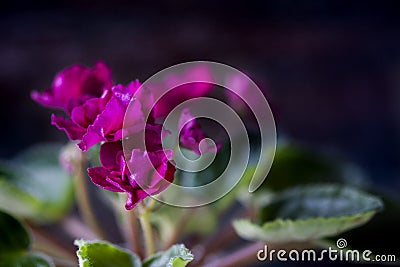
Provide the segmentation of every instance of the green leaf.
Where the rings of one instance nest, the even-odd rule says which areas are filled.
[[[360,190],[346,186],[330,184],[315,184],[317,185],[301,186],[287,190],[275,195],[271,202],[262,209],[260,215],[260,221],[263,222],[276,218],[293,219],[303,219],[319,217],[324,217],[326,218],[357,214],[381,209],[383,205],[382,201],[378,198]]]
[[[45,255],[38,253],[29,252],[30,244],[31,241],[28,233],[24,226],[16,219],[10,215],[0,210],[0,267],[49,267],[53,266],[52,260]]]
[[[150,257],[143,262],[143,267],[183,267],[185,266],[194,259],[193,254],[182,244],[178,244],[173,246],[167,250],[163,252],[159,252]]]
[[[30,238],[28,233],[23,225],[16,219],[10,215],[0,210],[0,254],[9,253],[11,252],[27,250],[30,245]]]
[[[278,243],[294,241],[301,241],[316,240],[322,238],[333,236],[363,224],[370,220],[374,214],[374,212],[368,212],[366,213],[346,216],[326,218],[321,217],[302,220],[286,220],[278,219],[274,221],[266,223],[261,226],[255,224],[248,220],[240,220],[234,221],[234,227],[239,236],[248,240],[261,240],[267,242]]]
[[[307,186],[300,187],[285,191],[272,199],[270,203],[263,208],[260,214],[260,225],[245,219],[238,220],[233,223],[235,230],[242,238],[250,240],[259,240],[271,242],[308,241],[333,236],[361,225],[369,221],[374,215],[379,210],[383,207],[382,201],[375,197],[366,193],[348,187],[335,185],[324,185]]]
[[[73,182],[71,178],[60,166],[58,159],[61,146],[52,144],[44,144],[32,147],[21,154],[11,162],[0,162],[0,208],[5,210],[20,217],[27,218],[37,222],[50,222],[60,218],[71,208],[73,201]]]
[[[80,240],[76,240],[75,243],[79,248],[77,252],[80,267],[142,267],[141,263],[138,257],[126,250],[106,242],[101,242]]]
[[[0,267],[54,267],[54,265],[51,259],[47,256],[43,254],[39,253],[14,253],[16,254],[12,254],[4,255],[5,256],[0,255]]]

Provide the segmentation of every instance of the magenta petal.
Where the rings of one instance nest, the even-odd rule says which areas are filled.
[[[129,210],[134,208],[139,202],[148,196],[148,195],[134,180],[130,182],[128,178],[131,174],[127,168],[125,161],[122,154],[122,144],[120,140],[119,142],[107,143],[102,145],[100,153],[102,164],[103,164],[112,168],[104,167],[97,167],[88,169],[88,173],[93,183],[102,188],[108,190],[115,192],[125,192],[128,196],[126,203],[125,208]],[[116,167],[119,163],[120,166]]]
[[[121,104],[118,99],[113,96],[108,103],[106,107],[102,113],[98,115],[92,125],[87,128],[87,133],[83,137],[79,147],[84,151],[88,150],[92,146],[102,141],[115,141],[121,138],[119,136],[115,139],[114,134],[122,128],[123,118],[125,111],[124,107]]]
[[[142,105],[139,101],[135,100],[126,112],[124,124],[123,125],[124,129],[124,134],[125,136],[133,134],[138,132],[142,130],[146,127],[146,117],[145,119],[144,114],[142,111]]]
[[[108,142],[101,145],[100,150],[100,161],[103,167],[116,170],[120,169],[120,160],[122,155],[123,157],[123,151],[122,144],[121,140],[116,142]]]
[[[126,210],[130,210],[134,208],[135,207],[137,203],[135,199],[133,199],[133,197],[132,193],[127,192],[128,197],[126,201],[125,208]]]
[[[104,89],[106,89],[111,88],[112,84],[112,80],[111,73],[110,69],[102,62],[97,62],[94,67],[90,72],[83,85],[82,92],[85,94],[94,95],[92,96],[97,96],[101,95]]]
[[[72,121],[61,116],[57,116],[53,114],[51,118],[52,124],[56,126],[58,129],[63,130],[65,131],[68,137],[72,140],[80,140],[85,133],[86,131],[85,129],[76,124]]]
[[[77,106],[72,109],[71,116],[72,121],[81,126],[84,128],[86,128],[93,123],[98,115],[99,114],[104,110],[105,105],[106,105],[110,95],[107,90],[101,98],[95,98],[89,99],[81,105]]]
[[[66,108],[70,100],[74,98],[78,97],[82,95],[82,91],[81,87],[88,75],[91,70],[80,65],[74,65],[62,71],[55,76],[51,89],[47,89],[41,94],[34,91],[32,95],[33,99],[43,105],[50,107]]]
[[[201,153],[199,147],[201,140],[208,137],[202,130],[200,125],[196,121],[192,114],[190,113],[189,109],[184,109],[179,120],[179,125],[178,125],[181,130],[179,139],[182,146],[187,148],[200,155]],[[217,152],[221,145],[217,143],[217,148],[210,146],[205,149],[204,152]]]
[[[90,149],[92,146],[97,144],[104,140],[104,138],[96,133],[97,132],[92,132],[90,133],[86,133],[82,138],[82,140],[79,144],[78,142],[78,147],[84,152]]]
[[[157,170],[156,176],[160,176],[165,180],[169,182],[173,182],[174,178],[175,170],[175,166],[171,164],[172,163],[168,160],[173,157],[173,150],[161,150],[150,153],[149,152],[150,159],[154,167],[155,166]]]
[[[61,104],[65,107],[66,105],[72,98],[82,96],[82,86],[85,81],[90,73],[90,69],[80,65],[75,65],[69,68],[68,68],[56,75],[52,85],[53,94],[54,96],[54,100]]]
[[[170,163],[168,159],[172,158],[173,150],[168,150],[162,151],[163,150],[148,154],[154,167],[156,167],[156,171],[153,171],[151,180],[152,186],[151,194],[154,195],[158,194],[165,190],[173,181],[175,172],[175,166]]]
[[[208,94],[213,87],[212,80],[213,82],[213,77],[211,72],[207,66],[199,64],[198,65],[178,75],[168,75],[162,82],[159,86],[160,88],[169,89],[174,88],[174,90],[170,91],[165,95],[161,99],[157,104],[155,108],[155,117],[164,117],[175,107],[179,104],[189,99],[204,96]],[[183,84],[183,85],[175,87],[178,84]]]
[[[125,206],[126,209],[129,210],[133,209],[138,203],[144,199],[149,196],[145,191],[139,188],[140,189],[135,189],[134,192],[127,192],[128,196]]]
[[[147,153],[149,152],[138,150],[140,149],[134,149],[132,152],[132,156],[129,162],[129,168],[131,172],[130,180],[130,184],[134,185],[138,184],[141,187],[150,195],[154,195],[159,193],[166,189],[170,183],[174,180],[175,167],[170,163],[168,159],[172,156],[172,150],[161,151],[153,152]]]
[[[146,128],[146,122],[153,123],[154,119],[151,112],[152,108],[154,104],[154,101],[152,93],[149,89],[142,87],[140,91],[136,92],[139,88],[141,83],[137,82],[133,85],[137,86],[134,96],[133,96],[136,100],[132,102],[132,103],[127,110],[125,116],[124,125],[124,134],[127,135],[134,134]],[[149,118],[145,118],[145,114],[149,114]]]
[[[50,90],[52,89],[46,89],[41,93],[37,91],[32,91],[31,96],[32,99],[38,103],[44,106],[51,108],[64,108],[64,103],[63,103],[60,101],[55,100],[54,97],[53,92]]]
[[[140,84],[139,80],[136,80],[134,81],[133,81],[126,86],[121,85],[117,85],[112,88],[112,90],[115,94],[128,95],[129,95],[129,98],[125,99],[128,101],[128,104],[130,100],[132,95],[135,94],[138,89],[139,87],[140,89],[141,83]]]
[[[88,174],[94,184],[104,189],[115,192],[123,192],[125,191],[121,183],[116,182],[121,179],[120,178],[105,168],[101,167],[95,167],[93,168],[89,168],[88,170]]]
[[[117,131],[122,128],[123,115],[124,111],[123,107],[118,103],[118,99],[112,97],[109,102],[106,106],[105,110],[100,114],[96,118],[92,125],[87,128],[87,133],[83,137],[81,143],[79,143],[79,147],[84,151],[88,150],[92,146],[102,141],[115,141],[114,136],[110,136]]]
[[[139,149],[133,149],[131,158],[128,163],[131,174],[129,178],[130,184],[134,186],[139,184],[142,188],[146,189],[151,187],[150,181],[148,180],[149,178],[149,173],[152,167],[149,158],[147,158],[147,152]]]
[[[123,87],[121,84],[112,88],[113,94],[102,112],[102,113],[97,116],[92,125],[87,128],[87,133],[83,137],[79,147],[84,151],[88,150],[92,146],[97,143],[103,141],[116,141],[122,139],[122,128],[125,115],[128,106],[133,95],[133,91],[136,90],[137,83],[132,83],[127,87]]]
[[[45,106],[55,108],[64,108],[68,114],[73,107],[69,103],[83,97],[100,97],[105,89],[111,87],[111,73],[104,63],[98,62],[93,69],[79,65],[74,65],[65,69],[57,74],[54,79],[51,88],[45,90],[41,93],[34,91],[31,95],[35,101]]]
[[[158,150],[162,150],[162,138],[163,138],[170,132],[166,130],[165,131],[161,124],[148,124],[146,125],[145,134],[145,143],[146,147],[142,150],[146,150],[149,152],[153,152]]]
[[[72,98],[77,97],[81,95],[81,86],[87,77],[89,73],[89,69],[84,67],[80,65],[75,65],[65,69],[57,74],[54,79],[51,88],[47,89],[41,94],[37,92],[32,92],[32,98],[39,103],[48,107],[66,108],[68,103]]]
[[[146,150],[152,152],[162,149],[162,140],[166,135],[170,133],[167,129],[166,131],[161,124],[148,124],[144,127],[146,127],[145,132],[141,131],[135,134],[129,135],[130,139],[125,139],[124,144],[126,149],[130,150],[135,149]],[[145,142],[143,141],[143,137],[145,138]]]

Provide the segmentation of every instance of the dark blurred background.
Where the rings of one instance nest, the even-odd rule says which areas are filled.
[[[276,117],[279,134],[307,144],[333,148],[364,168],[369,176],[383,186],[396,190],[400,189],[399,175],[400,121],[400,5],[398,1],[284,1],[241,2],[231,1],[163,1],[158,3],[146,1],[62,1],[57,4],[22,1],[2,2],[0,14],[0,119],[2,127],[0,157],[6,158],[37,142],[66,140],[64,134],[50,125],[50,111],[34,103],[30,98],[30,90],[41,90],[49,86],[55,73],[69,65],[79,63],[92,66],[97,60],[104,60],[113,70],[114,81],[126,83],[135,78],[143,80],[167,66],[191,60],[211,60],[228,64],[246,72],[265,90]]]

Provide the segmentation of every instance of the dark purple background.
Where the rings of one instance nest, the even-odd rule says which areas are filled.
[[[144,1],[134,4],[129,1],[65,1],[49,6],[44,3],[28,4],[21,0],[10,4],[2,3],[0,14],[0,96],[1,146],[0,157],[7,158],[35,142],[66,141],[65,135],[50,125],[50,111],[39,106],[30,99],[30,91],[42,89],[49,86],[55,73],[65,67],[75,63],[93,65],[96,60],[102,59],[112,68],[115,81],[126,83],[135,78],[143,80],[167,66],[191,60],[211,60],[228,64],[246,72],[262,86],[267,88],[267,94],[275,113],[279,134],[305,143],[339,150],[349,159],[361,165],[374,180],[383,186],[399,189],[400,107],[400,9],[396,1],[269,1],[252,4],[248,0],[240,4],[228,1],[200,1],[190,4],[185,1],[164,1],[159,4]]]

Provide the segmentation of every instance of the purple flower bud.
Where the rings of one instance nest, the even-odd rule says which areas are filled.
[[[196,121],[196,120],[190,112],[189,109],[184,109],[179,120],[179,129],[181,129],[179,140],[181,145],[186,148],[191,150],[197,154],[201,156],[200,145],[200,141],[208,137],[203,131],[200,125]],[[217,152],[221,146],[221,144],[217,144],[217,146],[209,146],[202,150],[204,153],[211,152]]]

